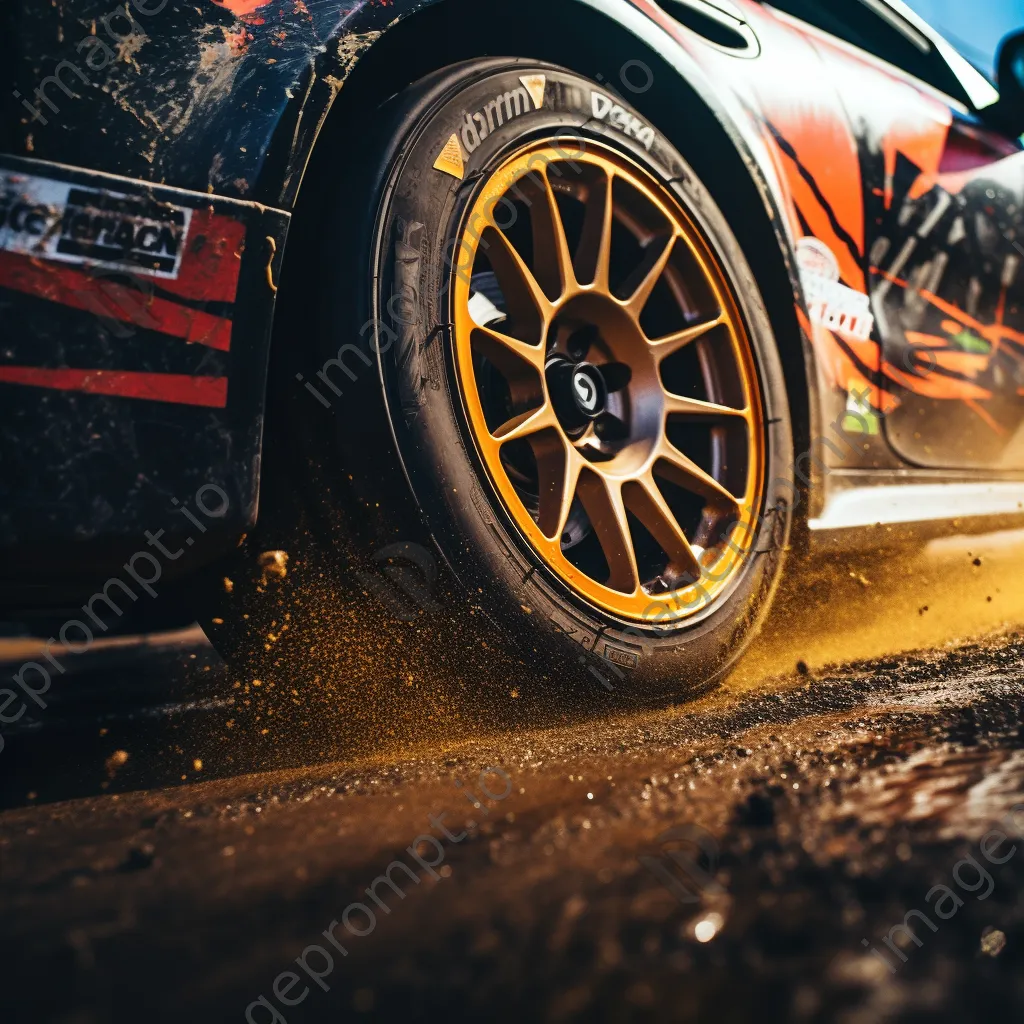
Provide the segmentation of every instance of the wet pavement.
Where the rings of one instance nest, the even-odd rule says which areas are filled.
[[[567,694],[489,655],[487,673],[470,660],[378,677],[370,708],[344,705],[331,720],[307,708],[285,727],[266,714],[282,705],[204,656],[195,636],[182,642],[179,662],[198,662],[181,691],[193,713],[154,694],[146,715],[109,708],[105,722],[56,732],[46,758],[18,753],[5,766],[9,809],[0,814],[0,973],[5,1020],[38,1022],[442,1020],[636,1021],[975,1021],[1016,1018],[1024,1009],[1024,647],[1017,539],[935,541],[911,559],[835,557],[785,590],[762,639],[722,687],[696,700],[651,702],[627,688]],[[376,729],[361,726],[382,699],[391,678],[391,713]],[[312,755],[288,738],[312,732],[321,748]],[[159,650],[146,671],[169,671]]]

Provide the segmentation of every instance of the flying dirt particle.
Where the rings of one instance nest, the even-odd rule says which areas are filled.
[[[997,929],[986,929],[981,938],[981,952],[985,955],[992,957],[998,956],[1006,946],[1006,938],[1005,933]]]
[[[990,603],[991,603],[993,599],[991,596],[987,596],[986,601]]]
[[[981,558],[977,557],[973,559],[972,563],[975,567],[979,567],[983,564]]]
[[[232,580],[226,577],[223,580],[223,588],[225,593],[229,594],[233,593],[234,588],[234,584]]]
[[[221,855],[226,858],[234,857],[235,853],[235,848],[230,845],[223,847]]]
[[[519,697],[519,693],[518,689],[512,689],[510,692],[510,697],[515,699]]]
[[[529,607],[525,605],[520,605],[525,614],[529,615],[533,614],[533,610]]]
[[[203,763],[201,759],[197,758],[193,760],[193,767],[195,771],[201,771],[203,767]]]
[[[212,619],[213,624],[218,625],[223,625],[224,621],[222,618],[217,617]]]
[[[289,556],[285,551],[277,550],[264,552],[259,556],[258,561],[263,573],[263,581],[267,582],[268,578],[283,579],[287,576]]]
[[[849,574],[850,578],[859,583],[862,587],[867,588],[871,586],[870,581],[862,574],[856,573],[851,571]]]
[[[117,750],[108,757],[105,762],[106,769],[112,777],[120,767],[126,764],[129,758],[129,754],[123,750]]]
[[[721,929],[725,923],[723,915],[716,912],[711,912],[696,923],[693,927],[693,933],[698,942],[702,943],[706,943],[712,940]]]
[[[808,664],[804,660],[799,660],[796,664],[796,669],[797,673],[803,676],[807,676],[810,671]]]
[[[923,615],[929,611],[929,606],[924,606],[919,609],[919,615]]]

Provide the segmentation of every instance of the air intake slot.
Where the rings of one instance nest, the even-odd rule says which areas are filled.
[[[752,30],[743,20],[707,0],[656,0],[659,6],[675,20],[698,35],[717,48],[737,56],[756,57],[760,52],[760,46]]]

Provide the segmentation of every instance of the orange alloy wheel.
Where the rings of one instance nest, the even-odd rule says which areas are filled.
[[[491,485],[519,532],[549,569],[578,597],[627,621],[649,621],[654,607],[660,624],[685,620],[722,598],[739,576],[761,508],[766,464],[764,415],[753,350],[730,284],[704,236],[671,188],[616,150],[590,141],[550,139],[517,150],[485,181],[462,223],[452,291],[455,361],[465,416]]]

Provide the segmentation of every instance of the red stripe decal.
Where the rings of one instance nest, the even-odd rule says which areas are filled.
[[[0,366],[0,381],[36,387],[215,408],[226,408],[228,378],[156,373],[101,370],[47,369],[32,367]]]
[[[9,252],[0,252],[0,286],[91,313],[96,316],[117,320],[184,339],[188,343],[199,344],[222,351],[230,351],[232,324],[230,320],[188,308],[158,297],[149,298],[140,292],[107,279],[93,277],[76,269]]]
[[[195,301],[217,301],[231,303],[235,301],[246,237],[246,227],[244,223],[206,209],[194,210],[179,274],[177,280],[161,279],[158,283],[166,290]]]

